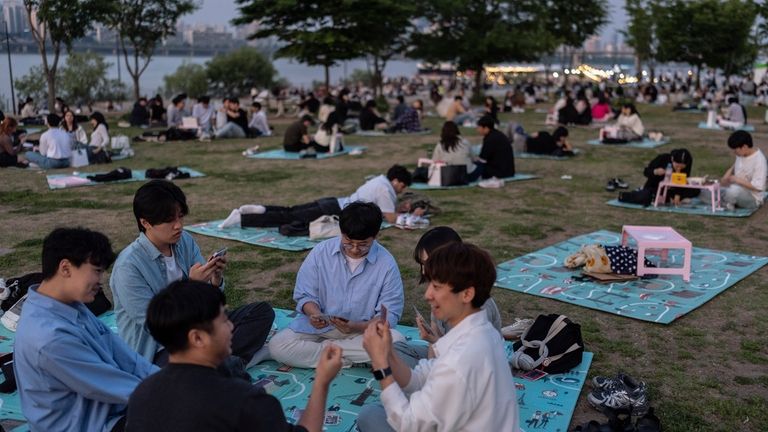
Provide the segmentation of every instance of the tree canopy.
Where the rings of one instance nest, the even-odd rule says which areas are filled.
[[[270,86],[273,82],[276,72],[272,65],[256,48],[244,47],[229,53],[217,56],[207,63],[207,73],[211,89],[214,95],[221,96],[227,96],[247,94],[251,88],[266,87]]]

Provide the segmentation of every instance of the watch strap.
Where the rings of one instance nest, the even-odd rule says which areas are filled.
[[[393,374],[392,373],[391,367],[387,366],[389,367],[387,367],[383,369],[373,369],[372,372],[373,375],[376,380],[380,381]]]

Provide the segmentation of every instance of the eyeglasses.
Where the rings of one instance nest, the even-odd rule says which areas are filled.
[[[342,236],[341,245],[344,250],[348,252],[356,249],[359,253],[364,254],[368,253],[370,250],[374,239],[358,241],[351,240],[345,236]]]

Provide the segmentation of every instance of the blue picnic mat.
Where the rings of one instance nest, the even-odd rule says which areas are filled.
[[[272,159],[295,160],[302,160],[300,152],[287,152],[282,149],[274,149],[255,153],[247,156],[248,158],[259,159]],[[317,158],[306,158],[309,159],[324,159],[346,155],[353,151],[357,150],[361,152],[367,148],[363,146],[345,145],[343,150],[335,153],[315,153]]]
[[[759,209],[752,209],[736,208],[733,210],[728,210],[724,208],[718,209],[713,213],[711,210],[711,204],[705,203],[698,198],[693,198],[690,203],[682,203],[677,207],[667,204],[656,207],[652,205],[646,207],[638,204],[633,204],[621,202],[616,199],[608,201],[607,204],[612,206],[633,209],[645,210],[659,212],[671,213],[690,214],[719,217],[726,217],[741,218],[750,216]],[[768,192],[765,197],[768,198]]]
[[[587,144],[593,145],[597,145],[615,147],[629,147],[642,148],[649,149],[658,147],[669,143],[670,142],[669,138],[665,137],[660,141],[655,141],[645,137],[642,141],[631,141],[627,143],[623,144],[603,144],[600,140],[596,139],[586,141]]]
[[[460,189],[465,188],[474,187],[478,185],[479,181],[476,181],[467,185],[449,186],[431,186],[426,183],[414,182],[408,187],[414,190],[432,190],[455,189]],[[539,178],[538,176],[529,174],[524,174],[518,173],[513,177],[509,177],[502,179],[506,182],[510,182],[529,180]]]
[[[619,283],[580,282],[573,278],[581,275],[581,269],[568,269],[563,266],[564,259],[579,250],[581,245],[596,243],[608,245],[619,245],[621,234],[607,231],[598,231],[582,235],[498,265],[496,286],[520,292],[562,301],[610,313],[646,321],[668,324],[703,304],[768,263],[768,257],[753,256],[694,247],[692,251],[691,280],[685,283],[680,275],[661,275],[657,278],[643,279]],[[670,250],[669,264],[682,264],[682,251]]]
[[[97,172],[79,172],[76,174],[56,174],[46,175],[49,189],[61,189],[85,186],[108,185],[110,184],[143,181],[147,180],[145,174],[146,170],[142,169],[131,169],[132,173],[132,178],[128,179],[106,182],[96,182],[88,180],[87,176],[106,173],[105,171]],[[204,173],[195,170],[188,167],[179,167],[179,171],[188,172],[192,178],[205,177]],[[70,179],[75,180],[87,180],[86,182],[80,182],[67,185],[59,182],[65,181]]]
[[[587,377],[593,354],[585,351],[582,363],[567,373],[546,376],[536,381],[532,381],[516,377],[515,382],[521,422],[534,417],[536,413],[546,413],[548,424],[539,419],[538,427],[543,430],[566,431],[576,405],[580,391]],[[379,403],[380,388],[367,368],[349,368],[342,370],[332,383],[329,391],[324,430],[330,432],[356,432],[356,418],[363,404]],[[299,418],[308,401],[314,377],[314,370],[288,367],[269,360],[247,370],[257,383],[265,386],[266,391],[280,399],[286,418],[295,423]],[[275,332],[287,326],[297,314],[294,310],[275,309],[276,315],[273,331]],[[418,330],[413,327],[398,325],[397,329],[409,340],[418,341]],[[511,343],[506,342],[508,357],[512,352]]]
[[[217,221],[207,222],[184,226],[187,231],[207,236],[237,241],[253,245],[290,251],[300,251],[312,249],[316,245],[323,240],[311,240],[306,236],[299,236],[291,237],[285,236],[279,233],[278,228],[251,228],[231,227],[220,230],[217,226],[224,220],[215,220]],[[394,225],[385,222],[382,225],[382,230]]]
[[[729,129],[723,128],[716,124],[712,126],[708,126],[706,122],[699,122],[698,128],[702,129],[715,130],[722,130],[726,131],[741,130],[749,132],[753,132],[756,128],[752,125],[748,124],[738,128],[734,129]]]
[[[569,160],[573,159],[573,156],[557,156],[549,154],[542,154],[522,152],[520,153],[515,153],[514,157],[524,159],[535,159],[558,160]],[[581,149],[574,149],[573,151],[574,155],[578,155],[581,153]]]

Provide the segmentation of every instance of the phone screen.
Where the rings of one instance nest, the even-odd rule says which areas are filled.
[[[424,317],[416,307],[415,305],[412,305],[414,312],[418,318],[420,318],[423,323],[424,323],[424,327],[428,334],[433,335],[434,335],[434,333],[431,328],[431,322],[426,320]]]

